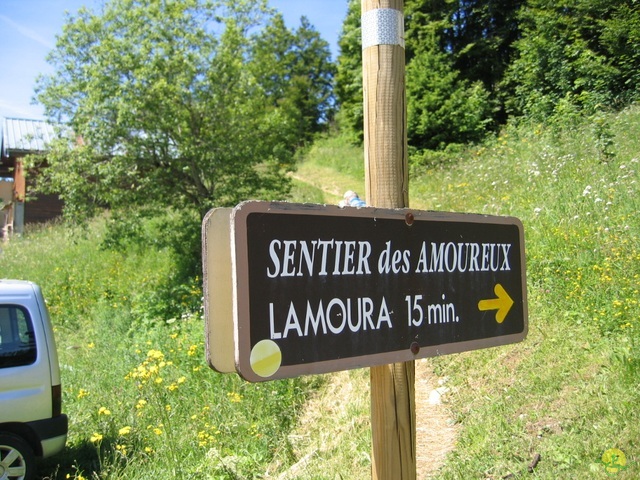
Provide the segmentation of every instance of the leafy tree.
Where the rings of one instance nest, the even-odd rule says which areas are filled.
[[[410,147],[419,154],[414,156],[419,159],[422,149],[441,150],[451,144],[462,144],[479,140],[486,134],[486,127],[490,120],[490,106],[489,95],[480,82],[473,84],[460,78],[460,74],[451,66],[451,58],[441,52],[437,45],[435,33],[430,38],[424,35],[422,43],[407,66],[407,121],[408,139]]]
[[[512,113],[544,117],[570,109],[577,109],[589,113],[611,105],[622,105],[637,96],[640,62],[637,46],[640,39],[640,11],[633,0],[563,0],[556,2],[545,0],[529,0],[520,17],[523,35],[516,45],[519,55],[510,68],[506,78],[515,88],[515,97],[510,105]]]
[[[637,1],[617,1],[612,5],[611,0],[599,0],[600,6],[597,25],[601,27],[597,36],[599,46],[610,61],[612,66],[618,74],[612,85],[612,93],[619,106],[623,107],[638,99],[640,92],[640,35],[640,6]]]
[[[294,32],[288,30],[280,14],[274,16],[262,32],[255,37],[254,61],[252,66],[255,70],[255,74],[274,106],[289,112],[291,117],[297,119],[297,144],[301,144],[311,139],[313,134],[323,129],[333,116],[334,99],[333,94],[333,77],[335,73],[335,67],[331,60],[329,43],[322,39],[306,17],[302,17],[300,27]]]
[[[85,9],[68,19],[49,58],[55,73],[39,78],[37,97],[50,118],[67,126],[81,141],[80,147],[65,139],[58,142],[47,155],[48,164],[41,187],[61,193],[70,213],[83,218],[106,206],[116,211],[136,207],[159,211],[170,207],[200,216],[214,206],[233,205],[248,198],[282,197],[288,192],[289,180],[284,174],[293,167],[294,147],[299,144],[300,129],[316,128],[323,113],[326,89],[307,98],[304,106],[288,92],[273,92],[268,82],[279,78],[282,85],[289,78],[309,75],[313,88],[318,77],[325,83],[332,73],[324,57],[314,64],[315,55],[323,56],[322,41],[307,23],[295,34],[287,33],[285,48],[294,52],[293,60],[271,66],[259,56],[273,28],[260,28],[274,19],[264,0],[110,0],[99,15]],[[283,108],[282,103],[294,104],[295,108]]]
[[[505,119],[503,104],[509,93],[504,91],[504,86],[501,82],[505,72],[514,57],[514,43],[520,35],[517,14],[525,0],[461,0],[453,2],[446,0],[406,0],[405,7],[407,30],[407,61],[414,57],[415,52],[431,41],[430,37],[434,34],[441,53],[449,57],[453,69],[458,72],[461,78],[472,83],[481,82],[497,107],[492,114],[497,123],[503,123]]]
[[[425,2],[407,1],[405,6],[406,28],[406,78],[409,145],[414,153],[427,149],[441,149],[452,143],[464,143],[481,138],[485,133],[492,113],[488,94],[482,85],[466,80],[454,66],[455,57],[448,51],[443,51],[442,34],[449,24],[448,20],[433,21],[428,9],[449,8],[449,2]],[[360,37],[360,0],[351,0],[339,44],[341,49],[338,65],[336,91],[340,106],[340,125],[358,141],[362,140],[363,119],[362,94],[362,59]]]
[[[361,25],[361,0],[349,0],[347,14],[343,24],[339,42],[340,54],[338,58],[335,91],[339,107],[338,122],[342,130],[348,134],[354,143],[361,143],[363,139],[363,118],[364,114],[363,107]]]

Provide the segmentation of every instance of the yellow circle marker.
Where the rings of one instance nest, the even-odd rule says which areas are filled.
[[[627,468],[627,460],[625,454],[620,450],[616,448],[612,448],[605,451],[603,455],[601,461],[605,465],[607,473],[617,473]]]
[[[259,342],[252,348],[250,356],[250,364],[253,372],[262,377],[269,377],[276,373],[280,367],[282,359],[282,354],[278,345],[273,340],[263,340]]]

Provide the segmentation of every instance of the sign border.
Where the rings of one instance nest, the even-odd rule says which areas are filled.
[[[235,373],[234,322],[233,323],[232,274],[230,232],[230,224],[232,208],[216,208],[209,211],[204,218],[202,224],[203,280],[203,298],[205,317],[205,353],[207,362],[211,368],[221,373]]]
[[[409,208],[395,209],[387,209],[372,207],[341,207],[332,205],[304,204],[280,202],[246,201],[235,207],[231,215],[231,230],[233,277],[233,304],[235,359],[236,370],[246,380],[256,382],[286,378],[395,363],[516,343],[525,339],[528,332],[528,312],[524,234],[523,223],[517,217],[464,213],[457,213],[417,210]],[[249,359],[251,349],[250,338],[250,293],[249,278],[247,220],[252,213],[271,213],[297,215],[323,216],[401,220],[414,222],[425,221],[503,225],[514,225],[518,228],[520,247],[519,252],[522,272],[523,330],[519,333],[460,342],[455,342],[420,348],[416,354],[408,347],[404,350],[302,364],[283,366],[271,377],[265,378],[258,375],[250,368]]]

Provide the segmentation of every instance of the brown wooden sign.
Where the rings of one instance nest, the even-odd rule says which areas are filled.
[[[523,340],[528,332],[523,227],[518,218],[419,211],[408,209],[345,208],[329,206],[260,202],[247,202],[236,207],[231,214],[231,247],[233,283],[234,361],[238,373],[249,381],[260,381],[384,364],[512,343]],[[229,324],[229,318],[218,321],[206,320],[209,326]],[[216,292],[209,287],[204,297],[215,298]],[[223,333],[229,344],[230,333]],[[217,361],[209,359],[215,369]],[[214,331],[207,338],[216,338]]]

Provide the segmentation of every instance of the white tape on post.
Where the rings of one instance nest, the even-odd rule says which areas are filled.
[[[362,49],[378,45],[399,45],[403,48],[405,47],[404,32],[404,16],[401,11],[394,9],[383,8],[381,9],[373,9],[366,12],[361,16],[362,28]]]

